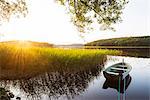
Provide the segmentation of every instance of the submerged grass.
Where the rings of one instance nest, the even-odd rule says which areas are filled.
[[[120,51],[114,50],[101,50],[73,49],[65,49],[51,48],[33,47],[31,46],[29,47],[9,45],[0,44],[0,72],[1,70],[0,79],[1,79],[5,78],[9,76],[17,78],[20,77],[25,77],[34,75],[40,73],[44,71],[59,71],[63,70],[72,72],[74,71],[78,71],[91,68],[99,65],[103,65],[106,60],[106,55],[117,55],[121,53]]]

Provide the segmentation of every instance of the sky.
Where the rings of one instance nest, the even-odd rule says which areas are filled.
[[[0,33],[3,34],[0,39],[1,41],[16,40],[30,40],[34,41],[47,42],[57,44],[69,44],[84,43],[101,39],[114,38],[119,37],[140,36],[150,36],[150,29],[147,27],[150,26],[150,12],[148,12],[148,9],[150,9],[150,4],[149,0],[129,0],[129,2],[126,6],[123,12],[122,16],[123,22],[115,25],[116,32],[110,31],[100,31],[98,26],[94,31],[92,31],[84,34],[84,39],[80,37],[81,32],[80,34],[76,29],[76,28],[70,21],[70,16],[66,14],[66,12],[63,6],[61,6],[52,0],[27,0],[28,2],[29,14],[24,18],[17,19],[13,18],[7,23],[4,23],[4,24],[0,26]]]

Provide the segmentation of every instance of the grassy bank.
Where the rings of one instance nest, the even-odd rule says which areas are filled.
[[[30,47],[18,46],[16,44],[16,46],[0,44],[0,67],[1,71],[0,78],[10,78],[7,76],[11,76],[11,78],[15,77],[26,77],[30,76],[35,75],[44,71],[49,71],[47,70],[54,71],[64,70],[72,72],[78,70],[88,69],[94,67],[98,65],[103,65],[106,60],[106,55],[117,55],[121,53],[121,52],[114,50],[95,50],[75,49],[67,49],[47,48],[36,47],[28,46]]]

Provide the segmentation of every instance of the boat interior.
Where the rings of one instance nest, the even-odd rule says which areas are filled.
[[[110,67],[109,72],[118,73],[122,73],[126,72],[128,68],[124,65],[115,65],[117,66]]]

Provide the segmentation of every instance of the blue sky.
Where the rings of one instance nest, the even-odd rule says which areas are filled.
[[[16,19],[12,18],[11,21],[0,26],[1,33],[5,35],[0,39],[3,40],[26,40],[41,41],[53,43],[58,44],[65,44],[80,43],[84,43],[83,39],[79,36],[80,33],[76,30],[75,26],[71,23],[70,22],[70,17],[66,14],[65,9],[57,4],[52,0],[28,0],[29,9],[29,13],[27,17],[26,18]],[[150,29],[147,27],[150,26],[150,12],[148,12],[148,9],[150,9],[150,4],[149,0],[129,0],[129,4],[127,4],[123,12],[122,18],[124,22],[115,25],[116,31],[117,32],[109,31],[100,31],[98,26],[97,28],[96,26],[96,30],[89,33],[84,34],[84,38],[86,42],[102,39],[118,37],[136,36],[140,36],[149,35],[150,37]]]

